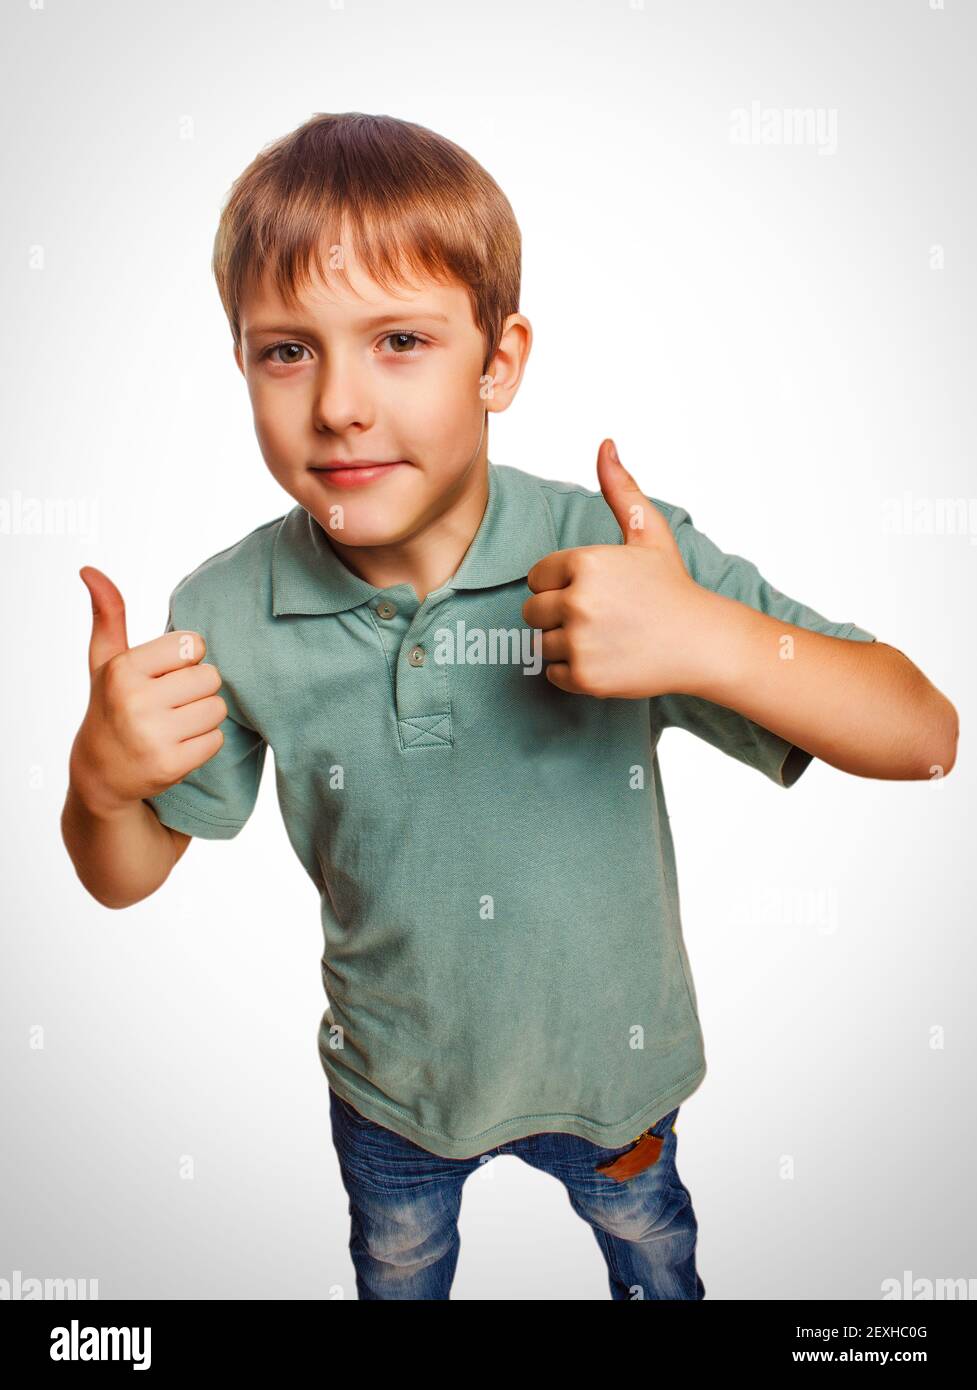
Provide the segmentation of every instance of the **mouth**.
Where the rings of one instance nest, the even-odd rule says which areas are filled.
[[[391,473],[400,467],[407,466],[407,461],[401,460],[391,462],[368,460],[352,460],[338,463],[313,466],[311,470],[326,483],[342,487],[352,487],[361,486]]]

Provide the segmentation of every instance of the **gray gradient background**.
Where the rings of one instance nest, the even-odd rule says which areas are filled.
[[[963,726],[958,765],[944,785],[860,780],[816,761],[789,791],[677,730],[666,733],[660,754],[677,847],[686,938],[699,996],[710,1072],[679,1114],[679,1169],[700,1218],[699,1267],[710,1299],[880,1298],[884,1278],[977,1277],[972,1166],[974,1111],[973,597],[977,534],[894,533],[885,523],[886,500],[972,497],[975,487],[975,7],[959,0],[825,3],[349,3],[69,4],[3,7],[2,496],[97,508],[97,524],[0,535],[4,642],[2,1106],[0,1276],[98,1278],[101,1297],[355,1298],[348,1225],[315,1040],[321,1010],[319,905],[280,823],[270,756],[253,819],[234,842],[196,842],[158,895],[121,913],[104,910],[79,885],[59,835],[68,753],[87,700],[90,606],[78,567],[96,563],[123,589],[133,645],[163,632],[171,587],[199,562],[293,505],[264,468],[208,261],[225,190],[258,149],[317,111],[359,109],[416,119],[466,146],[506,189],[524,233],[524,310],[536,329],[533,355],[516,405],[491,421],[491,460],[596,487],[596,446],[609,433],[646,491],[684,507],[720,547],[750,557],[774,585],[837,621],[854,621],[907,653],[958,706]],[[608,1299],[600,1250],[556,1181],[504,1156],[465,1186],[455,1299]],[[837,148],[733,143],[729,113],[752,105],[836,111]]]

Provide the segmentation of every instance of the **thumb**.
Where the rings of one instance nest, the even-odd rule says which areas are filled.
[[[113,656],[128,650],[128,645],[124,599],[115,584],[101,571],[91,566],[85,566],[79,572],[90,593],[92,604],[92,630],[89,649],[89,669],[91,676]]]
[[[601,443],[598,455],[597,473],[603,495],[621,529],[626,544],[650,547],[662,541],[662,528],[670,534],[668,524],[658,509],[641,490],[620,461],[613,440],[607,439]]]

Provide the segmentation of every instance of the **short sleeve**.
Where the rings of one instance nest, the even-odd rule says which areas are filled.
[[[247,821],[256,802],[267,746],[263,737],[245,722],[230,688],[223,684],[219,692],[228,707],[228,715],[220,726],[225,740],[216,754],[191,772],[180,782],[155,796],[146,798],[163,824],[189,835],[207,839],[230,839],[237,835]],[[188,615],[178,612],[177,590],[171,598],[169,616],[165,632],[188,630],[202,631],[208,642],[208,651],[200,664],[220,664],[219,654],[212,651],[208,634],[202,626],[191,621],[173,621]]]
[[[678,506],[670,509],[670,525],[690,576],[706,588],[749,605],[755,610],[818,633],[847,640],[874,642],[875,635],[852,622],[834,623],[810,607],[782,593],[760,574],[755,564],[738,555],[725,553],[694,526],[688,512]],[[681,694],[671,694],[655,698],[661,727],[681,727],[747,765],[758,770],[780,786],[791,787],[813,760],[813,755],[731,709],[702,698]]]

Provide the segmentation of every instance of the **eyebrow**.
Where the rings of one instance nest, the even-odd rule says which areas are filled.
[[[365,329],[372,329],[388,323],[421,320],[449,323],[448,315],[431,311],[413,311],[409,307],[400,312],[384,313],[356,321],[354,327]],[[269,325],[254,325],[245,329],[244,337],[256,336],[268,333],[277,334],[308,334],[309,327],[294,324],[281,326]]]

